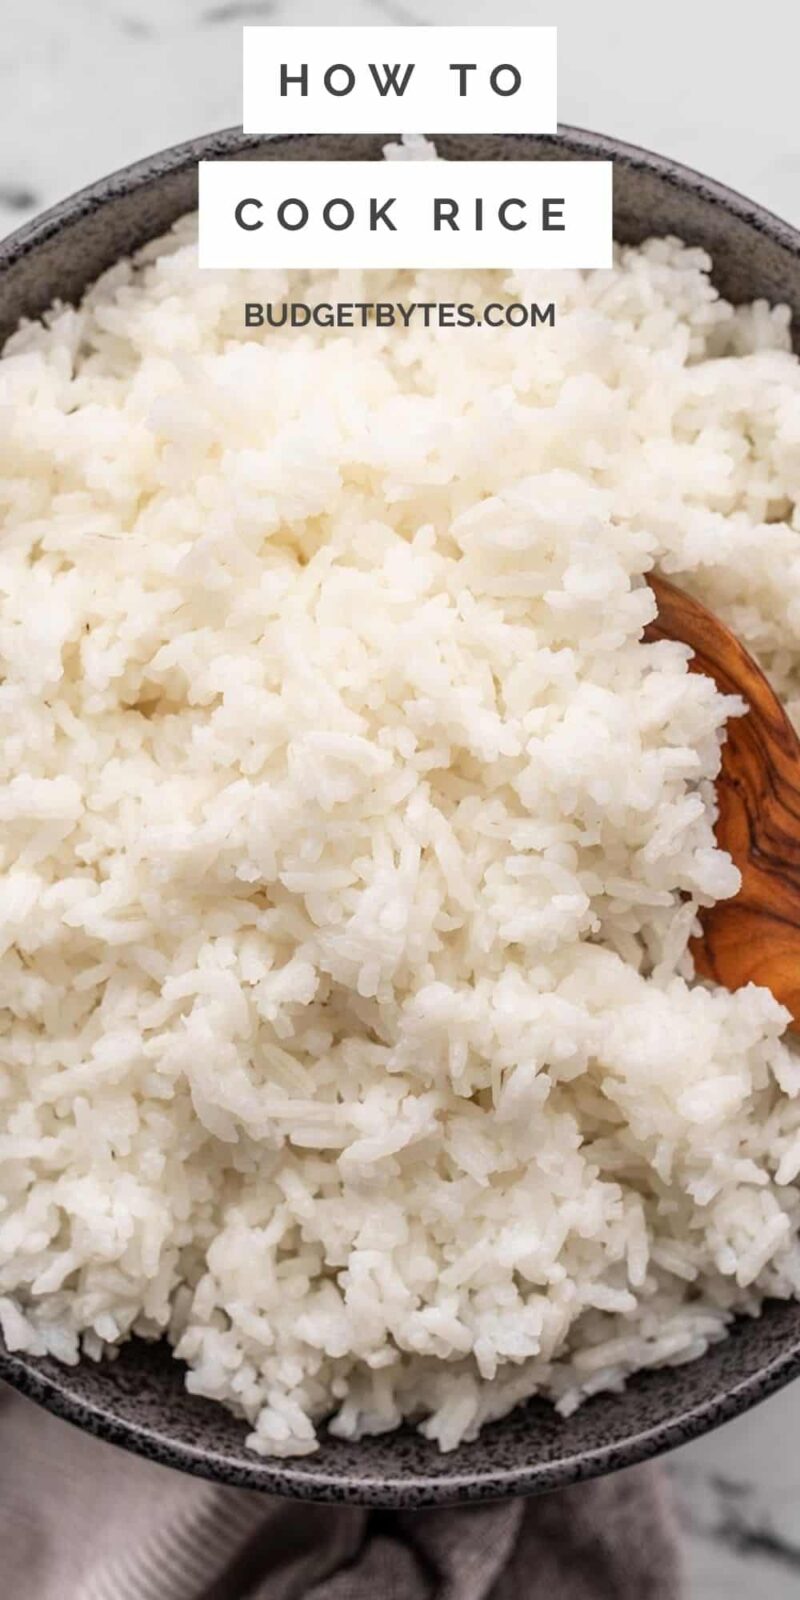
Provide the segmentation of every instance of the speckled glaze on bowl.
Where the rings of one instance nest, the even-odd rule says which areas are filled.
[[[0,1340],[0,1375],[62,1417],[159,1462],[227,1483],[318,1501],[338,1501],[397,1508],[493,1499],[548,1490],[632,1464],[691,1439],[750,1407],[800,1373],[800,1304],[770,1303],[758,1320],[737,1321],[729,1337],[691,1365],[637,1375],[622,1394],[597,1396],[565,1422],[536,1400],[483,1430],[479,1440],[442,1457],[434,1446],[409,1429],[352,1444],[324,1437],[316,1455],[285,1461],[260,1459],[245,1449],[245,1425],[218,1406],[185,1393],[182,1369],[165,1346],[131,1341],[114,1362],[68,1367],[7,1353]],[[195,140],[133,165],[70,198],[0,243],[0,340],[23,318],[39,315],[54,298],[72,302],[103,269],[157,235],[196,203],[196,165],[199,159],[378,159],[386,136],[256,138],[234,129]],[[708,249],[715,260],[714,282],[734,302],[758,298],[789,303],[800,332],[800,234],[746,199],[670,161],[601,136],[565,127],[557,136],[464,136],[436,139],[441,153],[451,159],[615,159],[615,235],[628,243],[671,232]]]

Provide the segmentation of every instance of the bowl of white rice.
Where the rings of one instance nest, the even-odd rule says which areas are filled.
[[[696,979],[688,946],[701,909],[736,893],[739,874],[715,840],[715,784],[727,720],[743,709],[689,668],[684,645],[642,641],[656,606],[645,578],[654,567],[711,606],[757,656],[794,718],[800,718],[800,364],[792,346],[792,315],[800,312],[800,239],[789,227],[706,179],[608,139],[568,129],[552,137],[437,140],[442,157],[614,158],[616,258],[608,272],[199,272],[193,213],[198,159],[382,157],[383,140],[253,139],[231,130],[166,152],[86,190],[0,244],[0,732],[0,1374],[65,1418],[163,1462],[224,1481],[314,1499],[412,1506],[534,1492],[642,1460],[733,1416],[800,1372],[800,1062],[779,1003],[755,986],[732,994]],[[552,326],[244,327],[244,303],[554,304]]]

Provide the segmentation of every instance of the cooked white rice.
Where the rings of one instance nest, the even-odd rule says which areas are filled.
[[[613,273],[313,276],[198,274],[189,221],[139,259],[113,268],[84,301],[14,335],[0,364],[3,538],[0,547],[0,1096],[0,1321],[9,1348],[75,1360],[106,1354],[132,1333],[169,1337],[188,1366],[187,1386],[244,1414],[254,1450],[289,1455],[314,1450],[319,1420],[349,1438],[414,1419],[445,1450],[537,1390],[565,1411],[640,1368],[698,1357],[738,1312],[799,1291],[800,1063],[781,1040],[787,1016],[764,989],[730,994],[694,982],[686,946],[698,906],[735,892],[738,875],[713,842],[713,785],[728,702],[688,668],[683,646],[640,642],[654,605],[642,577],[655,562],[710,601],[764,662],[796,713],[800,711],[800,378],[782,309],[732,309],[714,295],[704,254],[667,240],[620,252]],[[554,330],[242,332],[244,300],[557,300]]]

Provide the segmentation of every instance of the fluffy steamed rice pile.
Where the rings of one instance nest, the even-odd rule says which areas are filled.
[[[738,873],[714,845],[714,782],[729,703],[688,667],[683,646],[640,642],[655,607],[642,577],[655,563],[710,601],[758,654],[796,713],[800,705],[800,367],[789,351],[787,315],[762,304],[735,311],[714,295],[704,254],[668,240],[620,251],[614,272],[303,276],[197,273],[191,220],[137,260],[114,267],[84,301],[14,335],[0,364],[0,1118],[0,1325],[11,1349],[98,1358],[132,1334],[167,1336],[188,1366],[188,1387],[244,1414],[254,1450],[289,1455],[313,1450],[320,1419],[348,1438],[412,1419],[445,1450],[537,1390],[565,1412],[638,1369],[698,1357],[737,1313],[800,1291],[800,1063],[781,1039],[787,1016],[764,989],[730,994],[694,983],[687,945],[698,907],[735,892]],[[556,299],[555,330],[242,332],[243,301]]]

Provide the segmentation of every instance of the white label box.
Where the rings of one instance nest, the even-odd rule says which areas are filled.
[[[434,161],[276,161],[208,161],[199,165],[200,205],[199,258],[201,268],[294,268],[609,267],[612,263],[612,163],[607,161]]]
[[[557,123],[557,31],[555,27],[486,25],[466,27],[422,26],[353,27],[249,26],[243,29],[243,126],[245,133],[361,133],[556,132]]]

